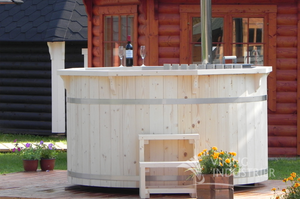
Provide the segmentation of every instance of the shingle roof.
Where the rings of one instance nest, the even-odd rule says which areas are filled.
[[[24,0],[23,5],[15,5],[11,4],[7,5],[0,5],[0,41],[87,41],[87,15],[82,0]]]

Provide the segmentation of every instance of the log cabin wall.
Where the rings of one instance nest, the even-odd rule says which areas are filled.
[[[268,27],[276,31],[276,35],[268,35],[269,38],[275,38],[275,42],[272,41],[267,48],[272,49],[276,52],[272,57],[267,57],[265,65],[269,65],[273,66],[273,71],[269,76],[269,83],[268,87],[269,93],[268,104],[269,108],[268,125],[269,149],[269,156],[295,156],[300,155],[300,128],[297,128],[300,123],[300,116],[296,113],[300,106],[298,100],[300,97],[300,82],[297,81],[300,67],[298,59],[300,56],[299,48],[300,34],[300,15],[300,3],[295,0],[289,0],[285,1],[277,0],[247,0],[243,1],[231,0],[212,0],[212,5],[221,5],[225,7],[232,5],[246,6],[257,5],[271,5],[277,7],[277,11],[270,20],[276,20],[276,27]],[[105,10],[105,6],[112,6],[118,4],[137,5],[138,18],[137,27],[138,37],[138,42],[135,48],[138,49],[142,45],[146,45],[147,53],[145,64],[149,66],[153,65],[162,65],[165,63],[186,63],[186,59],[180,57],[182,49],[183,39],[188,35],[181,35],[182,27],[180,23],[180,5],[195,5],[199,6],[200,0],[131,0],[129,1],[121,0],[114,2],[106,0],[94,0],[94,4],[101,5]],[[91,64],[88,66],[101,66],[101,47],[98,42],[103,35],[103,32],[96,32],[103,21],[99,21],[99,17],[90,15],[90,19],[94,17],[93,22],[91,22],[89,43],[90,47],[100,47],[98,51],[90,52],[90,63],[92,63],[92,59],[97,61],[97,65]],[[93,5],[86,0],[87,11],[91,14]],[[137,58],[135,65],[141,65],[141,59],[136,51]]]

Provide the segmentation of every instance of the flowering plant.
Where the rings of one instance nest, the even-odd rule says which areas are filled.
[[[272,191],[274,191],[274,197],[272,198],[279,199],[287,199],[300,198],[300,177],[297,177],[297,174],[294,172],[292,172],[289,177],[283,179],[283,182],[287,183],[289,180],[290,182],[292,184],[285,189],[282,189],[282,192],[284,192],[280,194],[276,194],[276,188],[272,188]]]
[[[56,149],[52,143],[48,144],[48,145],[46,144],[42,141],[40,141],[40,145],[38,145],[38,147],[41,151],[41,159],[52,159],[56,158],[57,154],[57,153]]]
[[[235,152],[230,152],[220,151],[219,152],[217,147],[211,147],[211,149],[207,151],[207,149],[205,149],[201,152],[198,155],[197,160],[198,158],[198,163],[195,167],[187,169],[192,172],[192,176],[196,176],[200,174],[224,174],[229,175],[238,173],[240,167],[238,161],[233,157],[237,156]]]
[[[16,140],[14,140],[15,144],[16,147],[11,151],[16,152],[17,152],[23,160],[36,160],[40,159],[40,156],[41,152],[38,147],[34,146],[33,144],[27,143],[26,144],[24,149],[24,147],[20,147]]]

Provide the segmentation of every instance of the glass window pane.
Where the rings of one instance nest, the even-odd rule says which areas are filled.
[[[233,47],[233,51],[232,55],[235,55],[237,58],[237,63],[245,64],[250,63],[250,52],[246,49],[248,49],[248,45],[246,44],[234,44]]]
[[[121,41],[127,41],[127,17],[125,16],[121,16]]]
[[[223,45],[221,44],[213,44],[212,51],[212,58],[213,64],[220,64],[222,63],[223,55]]]
[[[248,39],[248,18],[234,18],[233,21],[233,42],[236,43],[247,43]]]
[[[193,44],[192,47],[192,63],[196,64],[200,64],[202,63],[201,50],[201,45],[199,44]]]
[[[249,45],[250,61],[251,64],[256,65],[263,65],[264,62],[263,57],[263,46],[262,44],[260,45],[255,45],[251,46]]]
[[[249,18],[249,29],[253,30],[253,33],[250,37],[250,33],[249,36],[249,43],[262,43],[263,41],[263,25],[264,21],[263,18]],[[250,38],[251,37],[253,38]]]
[[[113,41],[119,41],[119,17],[117,16],[113,16]]]
[[[106,16],[104,20],[104,31],[105,29],[104,36],[104,41],[111,41],[112,37],[112,29],[111,25],[112,23],[111,16]]]
[[[135,38],[134,31],[134,17],[132,16],[128,16],[128,28],[127,26],[128,35],[131,35],[131,39],[133,43],[134,36]]]
[[[212,42],[223,42],[223,18],[212,18]]]
[[[201,42],[201,26],[200,17],[193,17],[192,20],[193,29],[192,32],[192,41],[193,43],[197,42]]]

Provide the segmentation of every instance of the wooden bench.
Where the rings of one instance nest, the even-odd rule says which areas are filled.
[[[139,147],[140,153],[139,151],[140,167],[140,184],[139,188],[140,192],[140,198],[150,198],[151,193],[155,194],[162,193],[189,193],[192,197],[196,197],[196,191],[195,182],[191,185],[178,186],[166,187],[146,187],[146,168],[189,168],[198,163],[198,161],[175,161],[145,162],[144,153],[144,145],[149,143],[150,140],[189,140],[190,143],[193,144],[193,156],[196,156],[199,150],[198,148],[199,144],[199,140],[200,138],[199,134],[140,134],[139,137]]]

